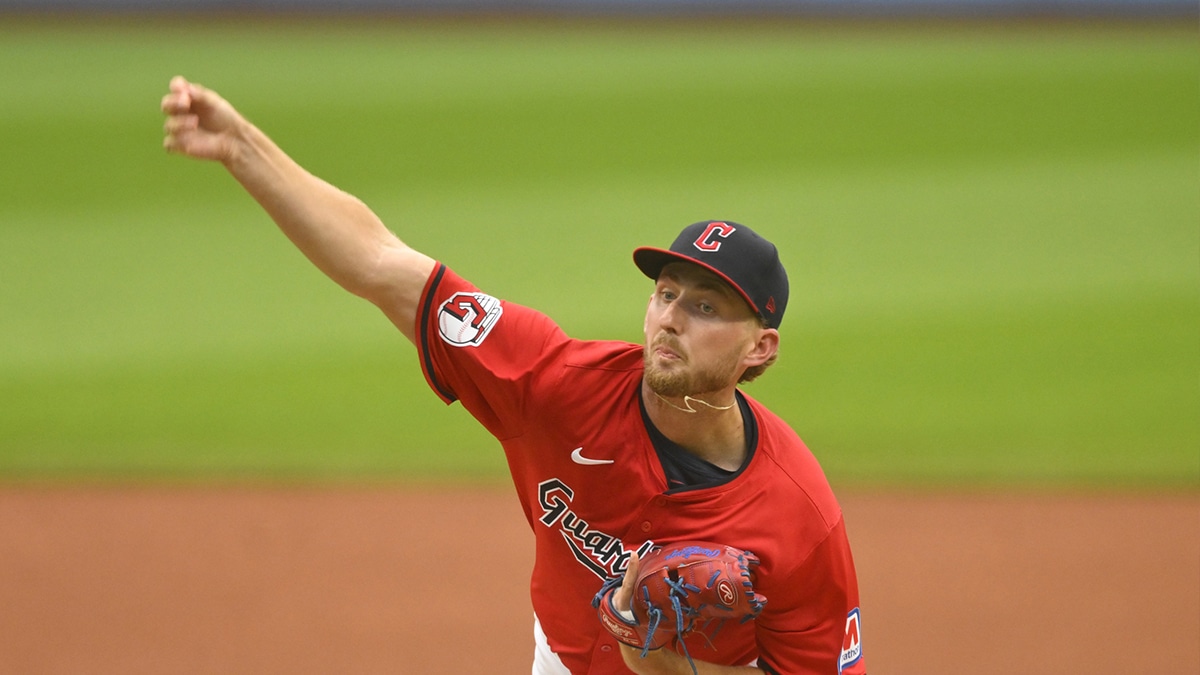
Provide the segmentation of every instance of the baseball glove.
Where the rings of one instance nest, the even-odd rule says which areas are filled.
[[[683,646],[685,656],[691,659],[681,638],[697,631],[711,638],[726,620],[749,621],[762,611],[767,599],[754,591],[754,569],[760,562],[753,554],[733,547],[701,541],[683,541],[655,548],[640,560],[630,610],[623,612],[614,606],[613,597],[624,581],[620,576],[607,580],[592,601],[603,626],[620,642],[641,649],[643,658],[650,651],[675,642]]]

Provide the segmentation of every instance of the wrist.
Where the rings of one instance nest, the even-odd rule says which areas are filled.
[[[245,119],[239,117],[230,127],[226,133],[226,144],[219,159],[226,169],[235,175],[240,175],[247,167],[254,155],[262,155],[266,147],[266,139],[265,135]]]

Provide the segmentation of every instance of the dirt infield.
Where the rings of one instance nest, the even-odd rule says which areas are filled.
[[[529,673],[532,619],[526,590],[533,540],[510,491],[377,488],[343,489],[129,489],[0,487],[0,673]],[[1089,673],[1200,673],[1200,496],[1150,497],[887,495],[850,493],[842,496],[862,587],[864,648],[872,673],[891,675]]]

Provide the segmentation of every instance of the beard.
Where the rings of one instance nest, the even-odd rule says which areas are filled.
[[[664,397],[696,396],[722,389],[737,381],[737,371],[740,360],[734,352],[708,366],[696,369],[689,368],[690,362],[680,351],[680,347],[676,341],[667,336],[660,336],[644,349],[644,379],[651,390]],[[664,346],[681,355],[678,363],[671,363],[671,368],[655,362],[654,349],[659,346]]]

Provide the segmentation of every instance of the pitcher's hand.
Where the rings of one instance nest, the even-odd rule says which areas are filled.
[[[239,127],[246,123],[243,117],[226,101],[215,92],[187,80],[180,75],[171,80],[168,93],[162,98],[161,109],[167,118],[164,124],[164,147],[168,152],[186,155],[200,159],[219,161],[228,165],[236,157]]]

